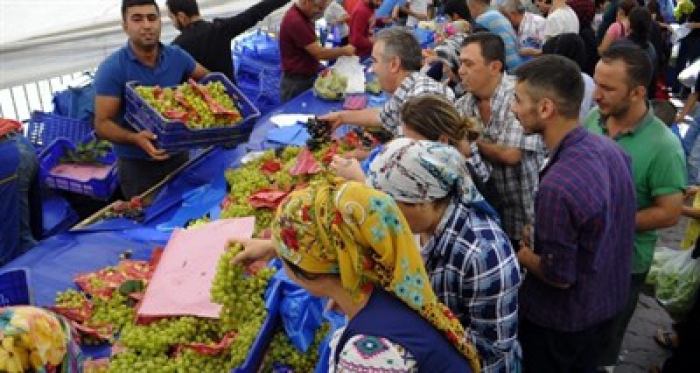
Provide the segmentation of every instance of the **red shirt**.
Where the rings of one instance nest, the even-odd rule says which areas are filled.
[[[305,75],[310,76],[316,74],[320,67],[320,63],[304,48],[318,40],[315,31],[314,26],[310,19],[294,4],[287,11],[281,23],[279,39],[282,71],[286,73]]]
[[[351,44],[356,48],[356,55],[360,57],[365,57],[370,55],[372,50],[372,42],[370,39],[371,33],[374,28],[375,20],[374,11],[365,0],[358,3],[355,9],[352,13],[350,21],[349,42]]]

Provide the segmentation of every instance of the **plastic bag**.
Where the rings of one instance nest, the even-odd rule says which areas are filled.
[[[689,88],[693,88],[697,80],[698,76],[700,72],[700,59],[697,59],[688,66],[689,67],[684,68],[678,76],[678,81],[685,86]]]
[[[661,269],[670,259],[676,255],[678,251],[665,247],[657,247],[654,253],[652,264],[648,273],[645,280],[645,284],[654,286],[657,282],[658,278],[658,274]]]
[[[338,74],[347,78],[348,84],[345,93],[349,94],[354,93],[364,93],[365,89],[365,80],[364,67],[360,62],[359,57],[355,56],[340,56],[337,60],[332,69]]]
[[[334,310],[326,310],[323,315],[326,320],[330,323],[330,329],[328,335],[323,339],[319,345],[319,359],[314,371],[316,373],[324,373],[330,371],[329,367],[332,349],[330,347],[330,341],[336,331],[348,324],[344,315]]]
[[[688,311],[692,307],[700,282],[700,260],[693,259],[691,250],[677,251],[660,270],[658,274],[656,290],[656,298],[670,314],[682,314]]]
[[[685,235],[680,245],[682,249],[687,249],[694,248],[697,240],[700,235],[700,219],[693,219],[695,218],[689,220]],[[693,208],[700,208],[700,193],[695,195],[693,202]]]

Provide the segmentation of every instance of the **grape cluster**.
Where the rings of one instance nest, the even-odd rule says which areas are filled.
[[[156,356],[160,354],[166,354],[173,345],[188,343],[194,339],[198,332],[198,319],[194,317],[178,317],[172,318],[162,319],[147,325],[128,325],[122,329],[120,341],[124,346],[132,350],[138,351],[141,355]]]
[[[316,151],[329,142],[330,142],[331,130],[331,125],[326,121],[314,117],[307,119],[306,126],[310,136],[309,140],[307,140],[307,147],[312,151]]]
[[[308,372],[313,372],[316,365],[319,359],[319,345],[328,334],[330,327],[328,323],[324,322],[315,334],[314,340],[306,353],[301,352],[294,346],[281,328],[274,336],[264,362],[265,369],[270,370],[274,364],[289,366],[295,372],[303,373]]]
[[[232,117],[225,115],[217,115],[202,95],[191,85],[186,82],[174,88],[165,88],[146,86],[137,86],[135,90],[137,94],[160,114],[167,118],[173,118],[175,114],[182,115],[186,114],[183,121],[188,127],[197,129],[232,125]],[[232,98],[227,92],[222,82],[215,81],[199,86],[208,92],[213,100],[224,108],[237,113],[236,117],[240,119],[240,113],[236,107]]]
[[[78,291],[74,289],[69,289],[62,292],[57,292],[55,300],[57,306],[63,308],[77,308],[82,306],[86,299],[87,299],[83,293]]]
[[[133,323],[135,316],[135,311],[131,300],[126,296],[115,290],[111,297],[105,300],[97,297],[93,298],[93,314],[86,324],[89,326],[98,326],[108,324],[112,326],[115,333],[127,325]]]

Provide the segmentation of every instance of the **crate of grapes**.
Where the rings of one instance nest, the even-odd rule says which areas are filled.
[[[127,83],[125,120],[137,130],[148,130],[157,135],[156,146],[167,151],[176,151],[215,145],[234,146],[247,140],[260,113],[250,100],[221,73],[212,73],[203,78],[200,82],[189,81],[175,87],[153,87],[143,86],[135,81]]]

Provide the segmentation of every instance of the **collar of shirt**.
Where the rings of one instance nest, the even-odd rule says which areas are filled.
[[[143,64],[136,54],[134,52],[130,43],[128,41],[127,44],[126,53],[130,60]],[[156,64],[156,66],[160,65],[164,57],[165,49],[163,43],[159,42],[158,45],[158,56]]]
[[[445,247],[443,245],[443,249],[437,249],[441,251],[436,251],[436,247],[439,239],[443,234],[450,220],[455,213],[458,207],[458,199],[453,198],[448,205],[443,214],[432,236],[426,244],[425,244],[423,252],[424,254],[424,260],[434,255],[438,255],[442,256],[445,255],[444,251]]]
[[[311,19],[300,9],[296,2],[292,6],[294,9],[302,18],[311,23],[313,23]]]
[[[489,124],[493,122],[494,114],[498,115],[499,110],[498,106],[503,100],[504,96],[513,91],[514,88],[511,83],[513,79],[504,72],[490,99],[491,113],[491,117],[489,123],[484,123],[479,113],[478,106],[480,99],[470,92],[466,104],[471,110],[473,115],[477,117],[481,120],[484,127],[489,127]]]
[[[582,126],[578,126],[567,134],[563,138],[556,148],[551,151],[549,158],[547,162],[543,167],[540,172],[541,176],[545,174],[548,170],[557,160],[562,152],[567,148],[577,143],[583,139],[588,133],[586,129]]]
[[[639,123],[633,127],[627,130],[621,132],[617,134],[614,138],[616,140],[628,136],[632,137],[647,125],[653,121],[655,117],[654,114],[653,109],[649,102],[647,102],[647,110],[645,115]],[[607,124],[605,118],[600,114],[598,121],[599,121],[599,125],[606,136],[610,136],[609,135]]]

